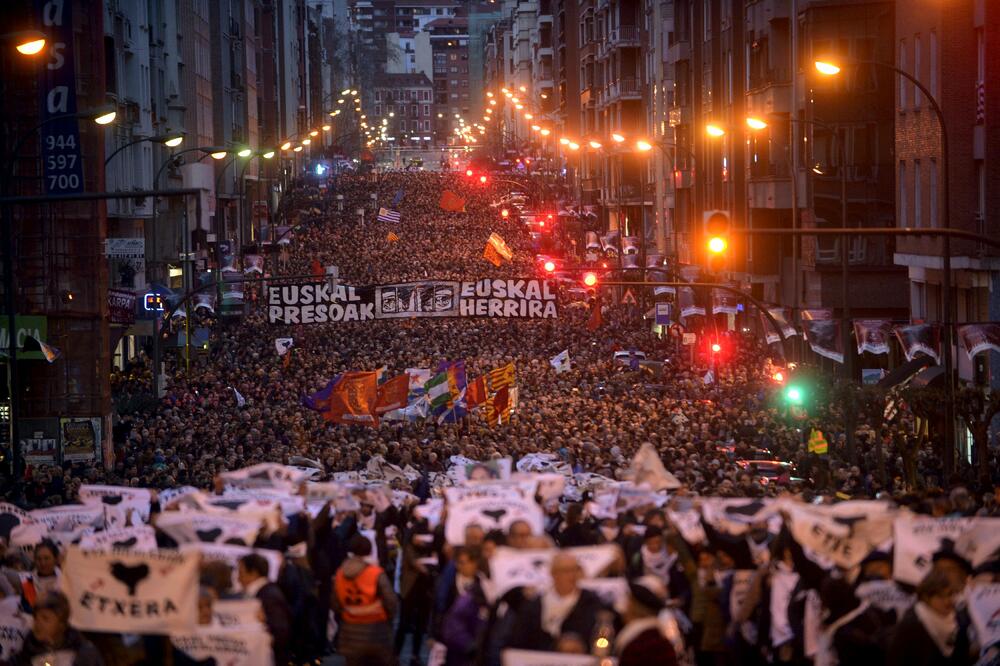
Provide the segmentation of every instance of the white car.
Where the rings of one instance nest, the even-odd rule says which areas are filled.
[[[642,361],[646,361],[646,356],[644,352],[638,351],[631,352],[627,351],[618,351],[613,353],[613,361],[617,364],[630,365],[633,360]]]

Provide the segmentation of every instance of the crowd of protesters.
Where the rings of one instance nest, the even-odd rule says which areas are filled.
[[[114,468],[106,472],[98,463],[32,467],[16,500],[31,508],[74,503],[81,484],[106,483],[157,490],[187,486],[222,494],[221,473],[260,463],[315,462],[319,478],[364,469],[374,461],[418,473],[391,483],[414,499],[386,508],[363,502],[356,512],[326,507],[316,515],[286,515],[277,529],[261,531],[255,546],[282,551],[285,560],[276,578],[261,555],[245,554],[235,572],[204,565],[200,580],[207,624],[213,603],[240,595],[258,599],[277,663],[309,663],[335,651],[352,664],[423,663],[429,643],[446,649],[445,664],[499,664],[506,649],[617,657],[620,664],[869,664],[963,664],[990,657],[971,624],[965,600],[971,582],[993,582],[998,560],[990,556],[974,570],[969,557],[944,543],[922,581],[899,591],[913,594],[913,604],[896,614],[863,599],[859,585],[893,578],[891,550],[875,548],[857,568],[834,568],[792,538],[787,524],[748,523],[735,541],[706,523],[707,539],[691,541],[665,510],[696,497],[771,498],[794,496],[823,505],[838,499],[892,498],[909,511],[930,516],[993,516],[998,509],[992,490],[942,478],[940,460],[927,446],[917,452],[918,487],[907,487],[901,450],[914,436],[911,421],[856,418],[857,454],[850,458],[841,406],[819,400],[793,415],[777,401],[771,362],[776,351],[739,332],[728,333],[725,364],[680,349],[675,340],[652,332],[644,309],[609,291],[595,301],[561,292],[558,319],[421,318],[306,325],[269,325],[262,300],[247,289],[247,314],[231,320],[200,309],[189,314],[211,330],[208,351],[186,364],[168,354],[166,396],[153,399],[148,358],[140,357],[112,377],[116,403]],[[496,205],[512,188],[511,183],[483,183],[456,174],[390,172],[300,183],[283,205],[289,240],[266,258],[269,276],[322,274],[324,266],[337,265],[342,283],[374,285],[429,279],[538,276],[538,240],[520,220],[502,218]],[[571,471],[621,480],[635,454],[647,443],[683,487],[668,506],[637,505],[609,516],[588,510],[590,496],[547,504],[543,532],[517,521],[503,530],[467,529],[461,545],[446,542],[442,526],[416,509],[436,493],[430,476],[446,473],[454,456],[480,462],[550,452]],[[456,423],[385,421],[378,427],[333,425],[301,403],[342,371],[384,369],[390,375],[462,359],[470,378],[514,362],[520,401],[508,423],[488,424],[474,412]],[[59,591],[61,548],[46,540],[32,549],[8,547],[0,592],[34,614],[34,626],[14,664],[57,650],[75,652],[77,663],[188,663],[185,656],[157,637],[83,634],[73,629],[67,600]],[[499,546],[516,550],[561,548],[547,563],[550,589],[517,587],[491,598],[491,557]],[[626,592],[613,602],[586,587],[581,563],[568,548],[613,545],[616,555],[598,577],[624,579]],[[763,479],[741,461],[762,456],[794,464],[783,478]],[[491,232],[500,233],[515,254],[498,268],[482,257]],[[655,370],[613,358],[620,351],[638,351],[667,363]],[[547,231],[546,252],[569,258],[569,239],[557,229]],[[465,197],[465,212],[443,212],[437,202],[446,189]],[[830,447],[824,456],[806,451],[811,431],[822,430]],[[733,597],[735,570],[754,571],[743,599]],[[376,222],[373,204],[399,210],[399,223]],[[549,359],[568,349],[573,369],[556,374]],[[290,359],[275,353],[275,338],[294,339]],[[151,525],[163,510],[153,493]],[[178,545],[157,529],[159,547]],[[600,326],[592,326],[594,307],[603,309]],[[375,531],[374,545],[360,530]]]

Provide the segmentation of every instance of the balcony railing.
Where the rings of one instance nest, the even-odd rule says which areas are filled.
[[[613,102],[619,99],[641,99],[642,95],[641,82],[636,78],[622,78],[606,87],[602,101],[609,103]]]
[[[608,42],[615,46],[624,47],[632,46],[639,47],[639,30],[637,26],[622,26],[618,28],[610,30]]]

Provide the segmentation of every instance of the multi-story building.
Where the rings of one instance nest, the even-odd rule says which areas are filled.
[[[994,236],[1000,203],[1000,189],[989,184],[1000,182],[1000,81],[1000,63],[988,54],[1000,48],[1000,7],[987,0],[965,0],[944,5],[923,0],[914,0],[895,16],[894,65],[917,79],[939,103],[948,135],[949,153],[943,156],[941,128],[928,98],[916,87],[901,77],[894,79],[896,215],[898,225],[919,228],[950,228]],[[1000,263],[996,250],[973,242],[951,241],[953,322],[995,321],[1000,315],[1000,301],[996,296]],[[910,316],[916,320],[943,321],[944,315],[942,294],[943,246],[941,239],[925,237],[901,239],[896,245],[895,262],[906,269],[909,280]],[[972,364],[965,353],[955,353],[956,365],[962,378],[973,378]],[[994,367],[993,376],[1000,376],[1000,367]]]
[[[374,109],[375,115],[386,120],[386,134],[393,139],[395,145],[417,145],[426,147],[432,140],[433,85],[424,73],[413,74],[381,74],[374,81]]]
[[[433,69],[434,129],[434,139],[438,145],[445,145],[453,136],[452,131],[458,120],[469,116],[471,108],[470,88],[468,19],[464,16],[458,16],[451,18],[440,18],[427,23],[423,28],[430,33]]]

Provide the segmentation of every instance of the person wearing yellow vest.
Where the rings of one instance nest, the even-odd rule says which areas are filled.
[[[392,623],[398,604],[391,582],[382,568],[366,560],[373,550],[369,540],[357,533],[350,541],[348,547],[349,556],[335,573],[332,600],[332,607],[336,611],[339,627],[337,652],[345,657],[347,666],[390,666],[396,662],[393,652]]]

